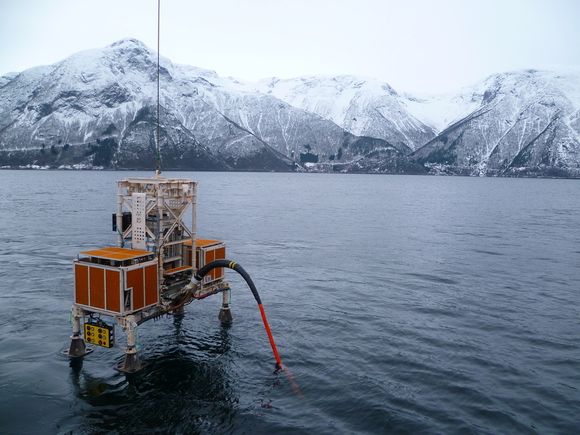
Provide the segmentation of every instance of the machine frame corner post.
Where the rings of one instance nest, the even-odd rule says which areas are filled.
[[[72,317],[72,332],[70,345],[67,353],[66,353],[69,358],[79,358],[83,357],[89,353],[94,349],[86,346],[85,341],[82,335],[81,328],[81,319],[84,315],[83,310],[74,303],[71,309]]]
[[[136,330],[138,325],[134,316],[130,315],[120,319],[121,327],[126,331],[127,343],[125,350],[125,355],[123,361],[116,366],[116,369],[121,372],[128,373],[134,373],[140,371],[144,366],[139,357],[136,344]]]
[[[233,321],[233,317],[231,311],[231,290],[227,289],[222,292],[222,305],[218,317],[222,325],[230,325]]]

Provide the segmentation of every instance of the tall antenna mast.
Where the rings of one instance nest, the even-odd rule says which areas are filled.
[[[158,0],[158,11],[157,46],[157,114],[156,137],[156,175],[159,175],[161,172],[161,166],[160,143],[160,6],[161,0]]]

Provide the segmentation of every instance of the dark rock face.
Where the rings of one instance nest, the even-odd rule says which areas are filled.
[[[131,97],[130,91],[116,83],[114,83],[102,91],[101,98],[106,107],[111,108],[123,103],[130,101]]]
[[[231,169],[223,161],[215,156],[205,147],[198,142],[190,131],[183,127],[175,117],[163,111],[161,115],[160,130],[160,156],[162,167],[169,169],[194,170],[224,170]],[[150,169],[156,167],[156,145],[155,138],[156,112],[154,107],[147,106],[140,109],[133,120],[128,125],[123,135],[122,147],[118,147],[115,157],[110,166],[118,168],[141,169]]]

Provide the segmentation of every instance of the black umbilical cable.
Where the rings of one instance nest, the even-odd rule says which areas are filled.
[[[213,269],[223,267],[231,269],[241,275],[248,285],[258,305],[262,319],[276,362],[276,367],[281,370],[282,366],[282,362],[275,343],[258,291],[250,276],[243,267],[234,261],[224,259],[222,260],[216,260],[202,267],[195,273],[194,278],[199,281],[202,281],[203,277]]]

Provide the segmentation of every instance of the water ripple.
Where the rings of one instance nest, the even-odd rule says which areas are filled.
[[[60,172],[0,171],[0,220],[11,223],[15,213],[25,231],[17,236],[7,227],[0,228],[0,433],[155,433],[577,433],[580,404],[578,289],[580,285],[580,227],[574,220],[580,213],[580,184],[564,180],[539,180],[267,174],[174,174],[200,179],[198,229],[200,234],[227,240],[230,257],[239,261],[252,275],[261,293],[280,352],[302,394],[297,396],[284,373],[274,371],[272,355],[253,300],[240,279],[232,273],[234,325],[223,329],[217,320],[219,297],[189,305],[184,316],[166,317],[139,327],[139,350],[148,365],[137,375],[125,376],[112,369],[122,356],[124,334],[117,328],[118,344],[114,350],[97,349],[82,362],[71,363],[61,355],[70,335],[71,259],[83,248],[115,244],[115,235],[109,231],[110,214],[115,207],[115,179],[128,175],[111,172]],[[18,197],[13,194],[15,184],[20,186]]]

